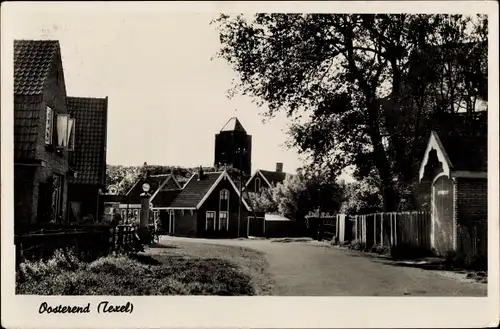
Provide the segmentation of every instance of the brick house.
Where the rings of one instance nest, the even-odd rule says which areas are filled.
[[[286,178],[288,174],[283,172],[283,163],[276,163],[276,171],[271,171],[259,169],[248,179],[245,185],[245,192],[251,192],[260,193],[264,189],[275,187],[278,184],[283,182]]]
[[[107,133],[107,120],[108,98],[67,97],[68,110],[70,114],[75,120],[75,134],[73,150],[69,155],[68,161],[71,168],[75,170],[76,174],[74,177],[69,177],[68,184],[69,215],[68,217],[70,222],[79,222],[90,215],[95,219],[101,219],[104,208],[104,204],[101,195],[105,188],[106,176],[106,155]]]
[[[451,250],[486,255],[487,245],[487,134],[481,134],[474,136],[449,136],[433,131],[429,139],[419,171],[419,181],[429,187],[431,198],[431,247],[435,249],[437,254],[442,255]]]
[[[14,181],[15,223],[26,223],[60,221],[66,218],[68,179],[72,172],[68,162],[68,154],[72,151],[68,142],[68,114],[65,83],[59,43],[55,41],[14,41]]]
[[[69,184],[79,182],[77,170],[83,168],[79,162],[75,161],[86,147],[78,135],[84,130],[89,131],[85,125],[90,124],[73,109],[69,109],[67,96],[59,42],[53,41],[15,40],[14,45],[14,206],[16,230],[23,224],[58,222],[66,222],[68,218],[68,194]],[[100,161],[105,161],[105,145],[100,154]],[[104,135],[106,130],[105,125],[100,128]],[[83,170],[84,176],[91,171]],[[92,134],[91,138],[100,138]]]

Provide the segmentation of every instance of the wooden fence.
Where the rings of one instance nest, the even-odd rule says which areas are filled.
[[[133,236],[137,228],[130,225],[120,225],[114,228],[108,225],[75,225],[51,224],[39,225],[26,226],[18,227],[17,232],[14,239],[16,251],[16,265],[25,260],[45,260],[51,257],[56,249],[72,249],[77,256],[85,260],[91,260],[106,255],[114,250],[130,250],[133,243]]]
[[[424,250],[431,250],[430,235],[431,216],[429,212],[422,212],[417,211],[413,212],[402,212],[378,213],[363,215],[356,215],[352,217],[352,239],[363,243],[366,247],[370,247],[374,245],[397,246],[403,245],[413,247]]]

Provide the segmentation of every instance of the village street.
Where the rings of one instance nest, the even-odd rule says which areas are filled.
[[[459,279],[457,275],[446,272],[399,266],[389,261],[361,253],[316,242],[294,242],[286,243],[267,240],[217,240],[182,238],[163,236],[160,240],[160,244],[169,245],[192,243],[197,244],[216,244],[230,246],[237,246],[256,250],[265,254],[269,265],[268,271],[274,282],[273,295],[288,296],[441,296],[487,296],[487,285]]]

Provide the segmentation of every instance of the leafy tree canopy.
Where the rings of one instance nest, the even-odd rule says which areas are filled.
[[[441,115],[463,112],[470,122],[474,121],[478,101],[487,99],[487,16],[439,15],[412,15],[298,14],[257,14],[253,16],[223,14],[213,22],[219,30],[221,46],[218,56],[230,64],[239,77],[228,96],[238,93],[251,96],[258,105],[268,107],[264,114],[271,117],[280,110],[291,118],[290,145],[309,156],[313,164],[320,164],[337,174],[347,166],[354,165],[356,178],[372,177],[377,182],[385,210],[395,210],[399,205],[401,190],[412,182],[429,133],[439,122]]]

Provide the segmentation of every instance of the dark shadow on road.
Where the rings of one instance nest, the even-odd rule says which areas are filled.
[[[175,245],[170,245],[154,243],[155,244],[151,244],[150,243],[149,248],[168,249],[178,249],[179,247]]]

